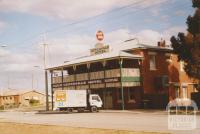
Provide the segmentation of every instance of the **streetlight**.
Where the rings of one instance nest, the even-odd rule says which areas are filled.
[[[32,71],[32,91],[34,87],[34,68]],[[32,66],[35,68],[39,68],[39,66]],[[36,80],[37,84],[38,85],[38,79]],[[37,89],[38,87],[37,85]]]
[[[125,42],[134,41],[132,40],[137,40],[137,44],[139,44],[139,40],[136,36],[135,38],[133,38],[123,41]]]
[[[3,48],[7,47],[7,45],[1,45],[2,49]]]
[[[43,47],[44,45],[43,54],[43,63],[44,61],[43,65],[44,63],[45,77],[45,85],[46,99],[46,111],[49,111],[49,102],[48,87],[48,73],[46,69],[46,48],[48,44],[46,43],[45,42],[46,38],[46,34],[44,34],[43,37]]]

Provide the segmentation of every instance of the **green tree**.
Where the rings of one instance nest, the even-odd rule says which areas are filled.
[[[188,16],[186,23],[188,28],[187,29],[188,32],[186,34],[182,33],[180,33],[176,36],[178,37],[172,36],[171,39],[171,43],[175,53],[178,55],[178,61],[184,61],[184,69],[188,75],[189,76],[199,81],[200,81],[200,0],[192,0],[193,6],[195,8],[195,12],[193,16]],[[200,88],[199,83],[197,87],[199,90]]]

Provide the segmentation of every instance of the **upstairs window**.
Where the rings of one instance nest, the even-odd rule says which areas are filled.
[[[152,53],[150,54],[149,55],[149,60],[150,70],[156,70],[156,54]]]

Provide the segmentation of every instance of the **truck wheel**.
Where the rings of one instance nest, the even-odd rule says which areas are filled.
[[[70,113],[74,112],[73,111],[73,108],[68,108],[67,112],[68,111]]]
[[[97,112],[98,110],[96,106],[92,106],[91,108],[91,112]]]

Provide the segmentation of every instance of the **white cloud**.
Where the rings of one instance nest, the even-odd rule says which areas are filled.
[[[186,14],[186,12],[182,10],[177,10],[174,14],[177,16],[185,16]]]
[[[5,56],[9,54],[10,52],[8,50],[1,48],[0,49],[0,58]]]
[[[117,7],[122,6],[117,3],[121,3],[120,0],[113,0],[101,1],[81,0],[54,0],[27,0],[26,1],[22,0],[17,0],[13,1],[9,0],[1,0],[0,3],[0,10],[6,12],[10,11],[27,13],[54,18],[64,19],[73,20],[78,19],[81,17],[88,17],[103,13],[113,8],[113,7]]]
[[[163,34],[168,44],[170,43],[170,40],[171,36],[178,36],[176,35],[180,32],[186,33],[186,26],[176,26],[172,27],[164,31],[163,30]]]
[[[162,34],[156,31],[149,29],[145,29],[147,30],[143,30],[135,34],[133,34],[133,36],[138,38],[140,43],[143,44],[151,45],[155,45],[157,44],[157,40],[158,41],[162,38]]]
[[[161,38],[165,40],[168,46],[169,44],[170,46],[170,39],[174,34],[174,37],[175,35],[176,37],[179,32],[184,32],[185,34],[186,30],[186,27],[184,26],[176,26],[172,27],[168,29],[161,32],[155,31],[156,30],[146,29],[141,31],[137,33],[132,33],[132,37],[136,37],[138,38],[140,43],[150,45],[157,45],[157,42],[161,40]]]
[[[115,8],[118,8],[122,6],[130,4],[139,2],[140,3],[136,6],[140,8],[145,8],[154,5],[160,6],[158,5],[168,0],[150,0],[146,1],[138,0],[132,1],[112,0],[101,1],[101,0],[49,0],[25,0],[27,1],[21,0],[14,0],[16,1],[8,0],[1,0],[0,3],[0,11],[8,12],[12,11],[13,12],[19,12],[32,14],[36,15],[45,16],[52,18],[56,18],[70,20],[76,20],[81,18],[85,18],[97,15],[111,10]]]
[[[0,31],[1,33],[6,26],[6,23],[0,20]]]

